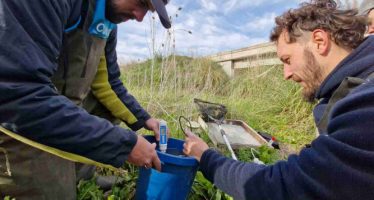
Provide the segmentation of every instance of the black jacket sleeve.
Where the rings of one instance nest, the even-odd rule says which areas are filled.
[[[373,123],[374,115],[374,79],[358,88],[348,96],[337,103],[333,108],[328,128],[329,136],[323,134],[313,141],[310,148],[303,149],[299,155],[290,155],[287,161],[281,161],[273,165],[264,167],[251,163],[243,163],[226,158],[211,150],[204,152],[201,161],[201,169],[205,177],[211,181],[219,188],[231,195],[236,199],[258,199],[262,200],[271,199],[281,200],[298,199],[302,200],[309,199],[372,199],[374,195],[374,127]]]
[[[61,150],[82,156],[103,163],[118,167],[124,163],[136,142],[138,138],[134,132],[117,127],[105,120],[90,115],[82,109],[76,106],[65,97],[58,94],[50,80],[51,76],[57,68],[57,61],[62,43],[62,37],[65,26],[68,22],[74,9],[80,9],[75,7],[77,0],[24,1],[20,0],[2,0],[0,4],[0,119],[1,125],[18,134],[33,141]]]

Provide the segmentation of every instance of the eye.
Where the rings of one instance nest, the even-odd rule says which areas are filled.
[[[281,60],[284,64],[288,64],[289,66],[290,62],[290,58],[288,57],[284,58],[281,58]]]
[[[290,63],[290,58],[286,58],[285,61],[285,63],[289,65]]]

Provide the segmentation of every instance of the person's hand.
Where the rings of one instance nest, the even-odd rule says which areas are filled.
[[[161,163],[157,155],[157,153],[155,149],[156,148],[156,144],[155,143],[151,144],[145,139],[141,136],[138,136],[137,142],[133,149],[128,157],[128,162],[129,162],[137,166],[148,168],[154,168],[159,171],[161,171]]]
[[[145,127],[146,129],[154,132],[154,135],[157,141],[159,141],[160,137],[159,131],[159,127],[160,121],[154,118],[152,118],[148,119],[145,123]],[[168,127],[167,132],[168,137],[170,136],[170,132]]]
[[[191,132],[190,132],[186,130],[185,132],[187,137],[186,136],[185,142],[183,146],[184,147],[183,151],[187,156],[191,156],[195,158],[200,162],[201,157],[202,155],[209,147],[203,140]]]

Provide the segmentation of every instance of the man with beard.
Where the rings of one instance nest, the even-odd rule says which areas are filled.
[[[315,120],[320,134],[311,144],[309,148],[305,148],[297,155],[290,155],[287,161],[280,161],[272,165],[267,166],[253,163],[245,163],[226,158],[211,148],[198,137],[189,132],[183,151],[188,155],[193,156],[200,162],[200,168],[206,178],[212,182],[220,189],[237,199],[333,199],[373,199],[374,193],[374,128],[373,124],[374,114],[374,37],[370,36],[364,39],[367,22],[367,18],[357,15],[357,10],[339,10],[334,0],[317,0],[310,3],[303,3],[299,8],[290,10],[276,18],[276,25],[271,34],[271,40],[276,43],[278,56],[284,65],[284,77],[300,84],[303,88],[303,95],[307,101],[320,100],[314,111]]]
[[[160,170],[161,165],[155,150],[155,144],[150,144],[141,136],[136,135],[135,131],[143,127],[154,131],[157,138],[159,121],[151,117],[127,91],[119,79],[120,75],[115,53],[116,39],[116,23],[134,19],[140,22],[148,11],[156,11],[164,27],[170,28],[170,22],[165,7],[167,0],[74,0],[28,1],[2,0],[0,4],[0,56],[0,146],[3,154],[0,158],[0,191],[1,197],[8,195],[17,199],[76,199],[76,178],[74,161],[113,169],[121,166],[127,161],[138,166]],[[128,130],[114,125],[107,120],[92,115],[87,112],[124,121],[133,130]]]

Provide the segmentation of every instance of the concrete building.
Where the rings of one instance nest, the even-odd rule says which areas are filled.
[[[222,66],[225,72],[231,77],[235,76],[235,71],[246,68],[259,66],[280,65],[282,64],[280,60],[277,57],[275,44],[271,42],[267,42],[269,43],[264,43],[244,48],[225,52],[221,52],[217,54],[209,56],[208,57]]]

